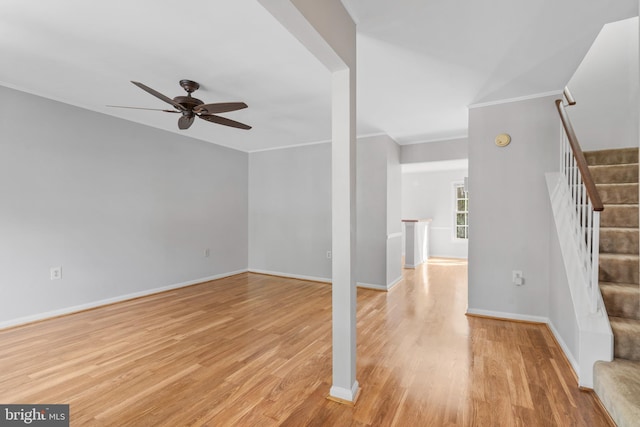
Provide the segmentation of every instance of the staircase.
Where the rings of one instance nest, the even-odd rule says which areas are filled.
[[[638,164],[638,148],[621,149],[584,152],[605,209],[601,217],[599,277],[600,288],[614,336],[614,360],[610,362],[597,362],[594,367],[594,390],[619,427],[640,426],[640,294],[639,259]]]

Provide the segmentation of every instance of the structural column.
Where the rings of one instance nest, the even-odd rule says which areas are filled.
[[[355,70],[347,69],[332,72],[332,249],[333,255],[332,262],[333,382],[330,392],[331,397],[351,402],[355,401],[359,388],[356,378],[356,258],[356,154],[355,115]]]
[[[332,296],[333,383],[330,392],[330,397],[340,401],[355,402],[359,388],[355,377],[356,367],[356,280],[355,276],[356,254],[356,61],[356,29],[353,21],[340,0],[257,0],[293,34],[331,73],[332,87]]]

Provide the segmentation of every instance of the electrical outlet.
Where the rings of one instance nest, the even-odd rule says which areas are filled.
[[[204,257],[209,257],[210,255],[210,249],[208,248],[207,247],[204,251]]]
[[[332,257],[332,253],[330,250],[326,252],[326,257],[327,259],[331,259]]]
[[[51,267],[50,270],[50,279],[53,280],[58,280],[62,278],[62,273],[61,266],[56,266],[58,267]]]
[[[517,270],[513,270],[515,271],[512,271],[512,280],[513,284],[517,286],[521,286],[524,285],[524,280],[522,271]]]

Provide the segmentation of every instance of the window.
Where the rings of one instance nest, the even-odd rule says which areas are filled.
[[[465,189],[464,184],[460,183],[454,184],[455,209],[455,226],[454,235],[455,239],[468,239],[468,193]]]

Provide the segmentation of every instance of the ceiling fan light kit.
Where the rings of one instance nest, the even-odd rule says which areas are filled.
[[[183,79],[179,83],[182,88],[187,92],[187,96],[178,96],[171,98],[137,81],[130,81],[135,85],[150,94],[173,106],[176,110],[158,110],[171,113],[181,113],[181,117],[178,120],[178,128],[182,130],[188,129],[193,123],[196,117],[206,121],[222,125],[246,130],[251,129],[251,126],[217,115],[219,113],[234,111],[247,108],[247,104],[243,102],[237,102],[215,103],[205,104],[202,100],[192,97],[192,93],[199,89],[200,85],[196,82],[191,80]],[[146,109],[135,107],[112,106],[122,108]]]

